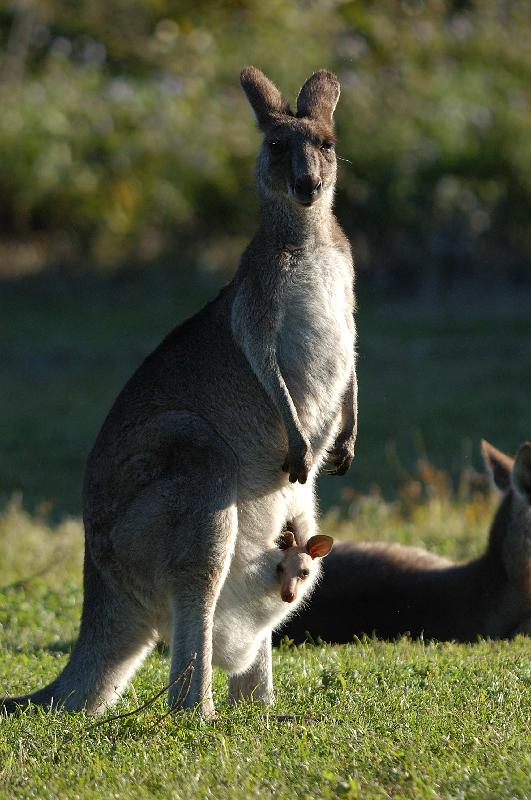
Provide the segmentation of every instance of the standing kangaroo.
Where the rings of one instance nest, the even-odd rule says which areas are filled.
[[[316,473],[328,454],[332,474],[345,474],[353,459],[357,416],[353,274],[350,247],[332,212],[336,172],[333,114],[341,91],[336,76],[322,69],[303,84],[294,114],[274,84],[256,68],[248,67],[241,73],[241,83],[265,137],[255,167],[261,221],[232,281],[204,309],[175,329],[143,363],[116,399],[89,457],[85,474],[83,513],[85,529],[84,596],[80,633],[64,671],[49,685],[31,695],[3,700],[6,711],[26,703],[95,711],[112,703],[160,636],[168,634],[171,644],[170,682],[176,679],[196,653],[190,690],[183,701],[174,687],[169,693],[170,706],[199,707],[206,717],[214,712],[211,687],[213,622],[220,589],[236,580],[246,561],[273,544],[287,519],[295,519],[303,542],[315,534],[314,485]],[[257,644],[255,660],[242,676],[236,666],[229,682],[230,698],[252,697],[272,702],[270,635]]]
[[[309,633],[312,638],[335,643],[352,642],[354,636],[374,633],[381,638],[392,639],[407,633],[414,637],[444,640],[472,641],[479,636],[497,639],[521,633],[531,635],[531,443],[523,444],[514,460],[483,441],[482,450],[486,465],[503,497],[492,524],[486,553],[467,563],[457,564],[421,549],[386,543],[337,543],[325,565],[324,576],[309,605],[280,630],[277,640],[286,635],[297,642],[304,641]]]

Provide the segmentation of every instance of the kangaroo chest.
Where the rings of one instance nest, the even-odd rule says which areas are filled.
[[[319,438],[335,416],[353,368],[354,347],[353,296],[352,273],[350,264],[343,254],[335,249],[322,247],[309,251],[304,250],[290,254],[282,295],[282,304],[277,339],[277,355],[281,371],[293,399],[303,425],[313,438]]]

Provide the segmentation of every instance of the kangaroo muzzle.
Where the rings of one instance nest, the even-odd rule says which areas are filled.
[[[323,185],[321,178],[313,175],[308,175],[296,179],[293,188],[293,195],[298,202],[304,205],[310,205],[318,198],[322,191]]]
[[[291,603],[296,599],[296,579],[291,579],[286,584],[282,585],[281,590],[281,597],[284,602]]]

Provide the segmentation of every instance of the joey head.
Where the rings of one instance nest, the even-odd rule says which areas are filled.
[[[280,595],[283,601],[290,604],[301,600],[316,579],[320,565],[318,561],[328,555],[333,545],[333,539],[329,536],[317,534],[313,536],[303,545],[298,545],[292,532],[287,530],[281,537],[279,543],[280,549],[284,551],[284,556],[277,566],[277,573],[280,586]]]

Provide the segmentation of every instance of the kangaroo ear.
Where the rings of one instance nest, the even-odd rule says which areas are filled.
[[[510,488],[511,482],[511,473],[514,462],[512,458],[500,451],[483,439],[481,445],[482,456],[495,485],[500,491],[505,492]]]
[[[340,85],[336,75],[326,70],[320,70],[312,75],[304,84],[299,93],[297,100],[297,116],[317,119],[330,124],[340,95]]]
[[[282,96],[276,85],[258,69],[253,66],[248,66],[241,71],[240,82],[249,102],[254,110],[260,129],[264,132],[279,115],[291,114],[288,103]]]
[[[314,559],[318,557],[323,558],[329,553],[332,548],[334,540],[330,536],[318,534],[311,537],[306,544],[306,552]]]
[[[292,531],[288,530],[284,531],[277,537],[276,542],[277,547],[282,550],[286,550],[294,546],[295,542],[295,538]]]
[[[531,442],[526,442],[519,448],[515,460],[512,475],[512,481],[514,489],[521,495],[531,504]]]

